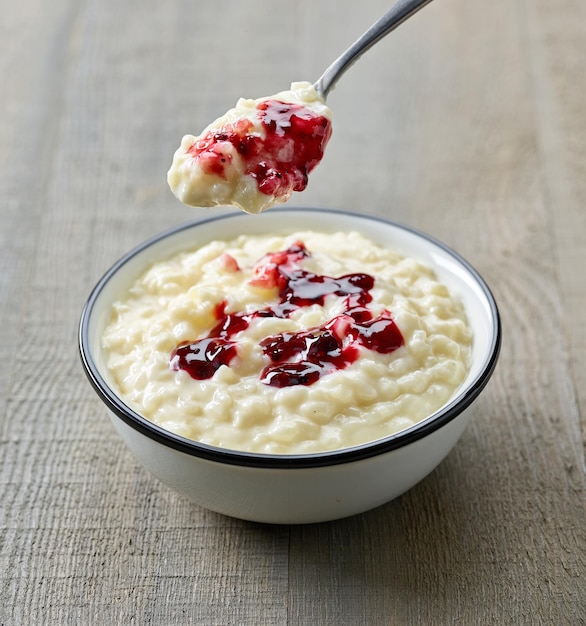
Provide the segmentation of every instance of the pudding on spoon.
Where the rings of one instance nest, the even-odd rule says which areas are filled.
[[[210,207],[221,205],[233,205],[249,213],[259,213],[278,203],[285,203],[294,191],[302,191],[306,188],[309,174],[321,160],[332,132],[331,113],[325,102],[328,94],[348,68],[373,45],[432,0],[399,0],[385,14],[328,67],[315,84],[304,82],[293,83],[290,90],[268,97],[254,100],[241,98],[233,108],[210,124],[199,136],[185,135],[175,154],[167,178],[170,188],[180,201],[189,206]]]
[[[269,97],[254,100],[241,98],[233,108],[209,125],[199,136],[185,135],[175,155],[167,177],[169,185],[180,201],[189,206],[206,207],[221,205],[233,205],[249,213],[259,213],[276,204],[286,202],[294,191],[303,191],[307,185],[309,174],[321,160],[332,131],[331,112],[313,86],[307,82],[292,83],[291,89]]]

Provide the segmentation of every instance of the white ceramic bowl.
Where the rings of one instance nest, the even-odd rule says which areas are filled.
[[[500,319],[496,303],[483,279],[465,260],[441,243],[422,233],[377,217],[342,211],[284,207],[252,217],[243,213],[222,214],[185,225],[150,239],[123,257],[106,273],[93,290],[82,313],[79,335],[82,362],[90,382],[108,409],[114,426],[128,447],[152,474],[172,488],[188,496],[201,506],[237,518],[270,523],[305,523],[326,521],[356,514],[378,506],[400,495],[421,480],[441,462],[458,440],[471,416],[471,406],[489,380],[497,361],[501,337]],[[183,438],[159,427],[135,412],[117,395],[106,366],[100,340],[107,322],[112,303],[124,296],[129,287],[150,264],[180,251],[197,248],[213,239],[228,239],[243,234],[284,233],[300,229],[327,231],[354,230],[405,255],[417,257],[434,268],[439,278],[463,299],[474,335],[472,362],[467,379],[448,404],[412,427],[376,441],[345,449],[305,455],[276,455],[249,453],[213,447]]]

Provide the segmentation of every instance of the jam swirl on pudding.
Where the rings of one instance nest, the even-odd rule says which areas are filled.
[[[171,356],[171,368],[185,370],[194,380],[210,379],[223,364],[228,366],[238,353],[237,335],[248,328],[253,319],[267,317],[287,318],[301,308],[316,304],[323,305],[327,296],[343,297],[342,312],[325,323],[303,331],[282,333],[263,339],[260,343],[264,354],[270,362],[260,373],[261,383],[277,387],[312,384],[328,373],[347,367],[359,358],[360,346],[384,354],[390,353],[403,345],[404,340],[389,311],[385,310],[375,317],[367,306],[372,300],[371,291],[375,282],[374,276],[364,273],[353,273],[336,278],[311,272],[301,268],[298,262],[309,257],[310,253],[302,242],[296,242],[286,250],[268,253],[256,264],[254,277],[249,281],[252,285],[278,291],[278,303],[252,312],[226,313],[226,302],[222,301],[216,308],[217,323],[206,337],[192,342],[186,342],[176,347]]]

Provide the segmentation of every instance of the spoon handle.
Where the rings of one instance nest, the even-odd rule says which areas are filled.
[[[330,65],[314,85],[315,89],[324,100],[342,75],[349,68],[368,50],[381,39],[430,2],[432,0],[398,0],[393,6],[339,57]]]

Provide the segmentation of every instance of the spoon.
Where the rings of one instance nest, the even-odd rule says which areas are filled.
[[[368,50],[381,39],[430,2],[432,0],[399,0],[393,6],[341,55],[329,66],[313,86],[317,93],[325,100],[341,76]]]
[[[225,123],[226,117],[219,118],[204,130],[206,141],[192,135],[185,135],[168,172],[167,179],[172,191],[185,205],[206,207],[220,205],[234,205],[249,213],[259,213],[279,202],[286,202],[293,191],[302,191],[307,184],[308,174],[320,161],[331,132],[331,122],[329,118],[309,110],[309,117],[303,121],[307,128],[301,133],[294,130],[290,120],[292,112],[280,122],[273,120],[270,140],[260,139],[260,146],[257,151],[241,150],[228,138],[232,135],[239,146],[243,143],[242,137],[234,131],[234,122]],[[322,109],[327,96],[344,72],[368,49],[432,0],[398,0],[395,4],[338,58],[326,70],[312,87],[322,101],[317,103]],[[257,141],[265,135],[262,119],[258,115],[254,118],[261,131],[246,131],[245,136]],[[278,94],[278,106],[285,109],[278,115],[288,112],[286,102],[296,102],[300,98],[291,93],[292,100],[285,98],[285,102],[281,102],[282,94]],[[241,119],[247,128],[253,127],[248,109]],[[232,119],[241,112],[236,108],[231,110]],[[317,123],[316,131],[306,126]],[[289,154],[289,160],[283,161],[283,154]],[[260,100],[271,102],[271,98],[265,98]]]

